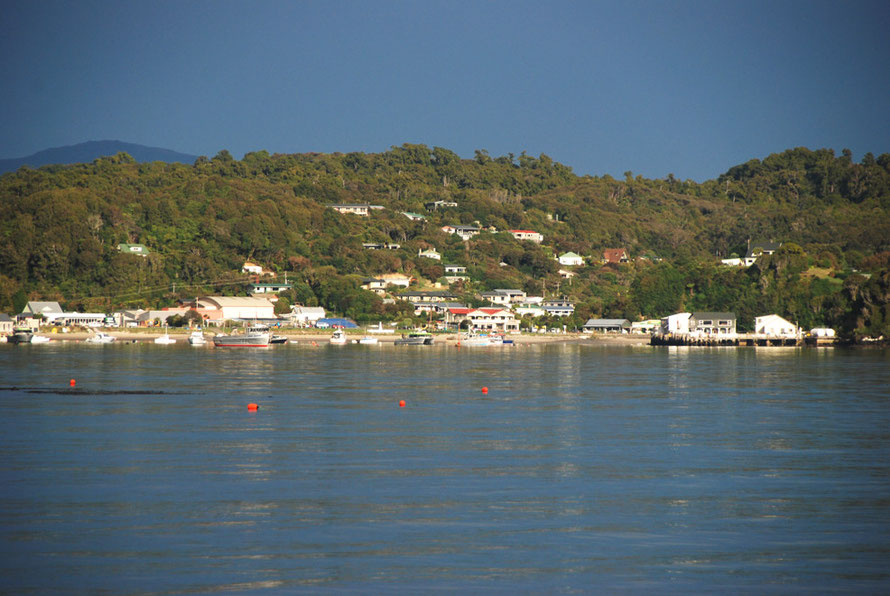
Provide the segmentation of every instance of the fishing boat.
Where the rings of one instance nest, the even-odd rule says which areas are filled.
[[[192,332],[189,337],[188,341],[190,345],[206,345],[207,341],[202,330],[198,330]]]
[[[113,343],[116,339],[115,337],[102,332],[98,332],[86,339],[84,343],[99,344],[104,344]]]
[[[7,342],[15,344],[24,343],[30,343],[34,335],[32,329],[25,325],[19,325],[13,328],[13,334],[7,337]]]
[[[338,328],[339,329],[335,329],[330,339],[330,344],[341,345],[346,344],[348,341],[346,334],[342,329]]]
[[[167,328],[165,326],[165,334],[154,339],[154,343],[157,344],[167,345],[176,343],[176,339],[169,336]]]
[[[404,333],[400,339],[395,340],[395,345],[433,345],[434,341],[434,337],[430,333],[423,331],[416,331],[405,335]]]
[[[216,347],[268,347],[270,344],[271,334],[267,325],[255,325],[247,328],[245,333],[220,334],[213,337],[213,342]]]

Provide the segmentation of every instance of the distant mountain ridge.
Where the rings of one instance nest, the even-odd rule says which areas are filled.
[[[55,164],[89,163],[99,157],[115,155],[120,152],[128,153],[138,162],[147,162],[160,161],[169,163],[178,162],[191,164],[199,157],[166,149],[112,140],[86,142],[73,145],[46,149],[25,157],[18,158],[0,159],[0,173],[15,171],[25,165],[35,168],[46,165]]]

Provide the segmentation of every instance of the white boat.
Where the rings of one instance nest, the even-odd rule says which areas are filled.
[[[47,343],[51,341],[51,338],[45,336],[33,335],[30,343],[34,344],[43,343]]]
[[[154,341],[155,344],[160,344],[167,345],[176,343],[176,339],[170,337],[166,328],[165,329],[165,335],[155,338]]]
[[[218,335],[213,338],[214,345],[217,347],[268,347],[270,344],[271,334],[267,325],[255,325],[247,328],[246,332],[242,334],[234,333],[226,335],[222,334]]]
[[[364,345],[371,345],[378,344],[378,339],[374,337],[364,337],[353,342]]]
[[[330,339],[330,344],[342,345],[347,343],[348,341],[346,334],[343,330],[338,328],[333,333]]]
[[[203,331],[198,330],[191,333],[188,339],[189,345],[206,345],[207,341],[204,335]]]
[[[105,344],[114,342],[116,339],[115,337],[102,332],[98,332],[85,340],[85,343],[100,344]]]
[[[403,336],[395,341],[395,345],[433,345],[434,341],[434,337],[430,333],[423,331],[417,331]]]

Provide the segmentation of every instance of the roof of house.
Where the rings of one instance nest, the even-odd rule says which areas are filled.
[[[559,258],[568,257],[572,258],[574,257],[581,258],[581,256],[573,252],[567,252],[560,255],[559,254]]]
[[[627,319],[589,319],[584,326],[629,326],[631,322]]]
[[[616,249],[604,249],[604,258],[608,261],[615,260],[619,260],[622,258],[627,258],[627,251],[621,247]]]
[[[508,231],[511,233],[534,234],[538,233],[532,230],[524,230],[512,229]]]
[[[207,296],[200,298],[200,301],[209,301],[215,304],[220,308],[227,307],[268,307],[270,308],[274,306],[267,298],[257,297],[241,297],[219,296]]]
[[[736,317],[735,313],[729,312],[695,312],[691,314],[691,318],[695,318],[696,320],[707,319],[735,319]]]
[[[28,302],[26,308],[21,312],[25,313],[27,311],[35,314],[48,313],[60,313],[64,312],[59,303],[57,302],[41,302],[35,301],[33,302]]]
[[[0,322],[11,322],[14,320],[13,319],[9,317],[10,316],[4,313],[0,313]]]

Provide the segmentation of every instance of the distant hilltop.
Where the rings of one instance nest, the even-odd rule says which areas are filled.
[[[114,155],[120,152],[124,152],[130,155],[138,162],[151,162],[156,161],[169,162],[194,163],[198,156],[181,153],[167,149],[152,147],[112,140],[91,141],[68,146],[46,149],[25,157],[5,159],[0,159],[0,174],[15,171],[25,165],[35,168],[46,165],[55,164],[89,163],[100,157]]]

